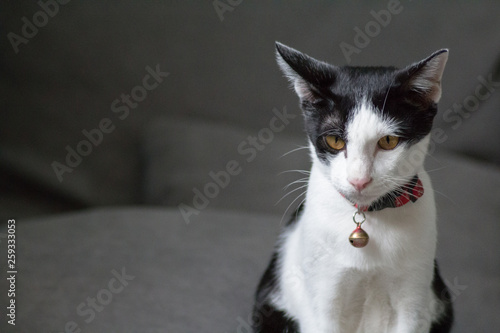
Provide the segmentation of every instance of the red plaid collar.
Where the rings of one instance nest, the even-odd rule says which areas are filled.
[[[362,212],[371,211],[378,211],[382,210],[386,208],[395,208],[400,207],[410,202],[416,202],[424,193],[424,189],[421,181],[416,174],[409,182],[395,190],[388,193],[380,198],[369,206],[363,206],[359,207],[357,203],[352,203],[354,207],[358,208],[358,210]],[[341,193],[346,199],[350,201],[350,200]]]

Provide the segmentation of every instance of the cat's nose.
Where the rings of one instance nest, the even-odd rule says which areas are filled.
[[[366,177],[368,178],[356,178],[348,179],[349,183],[358,191],[360,192],[370,184],[368,183],[371,183],[373,179],[370,177]]]

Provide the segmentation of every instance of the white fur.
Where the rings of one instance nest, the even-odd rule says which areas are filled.
[[[436,243],[436,214],[432,187],[427,173],[421,169],[429,138],[411,147],[399,146],[389,152],[377,148],[377,140],[386,135],[395,135],[395,124],[379,117],[369,105],[365,103],[358,108],[352,122],[348,124],[347,157],[341,153],[331,159],[328,165],[318,159],[312,150],[313,162],[304,211],[298,221],[281,239],[280,292],[274,299],[274,304],[298,320],[302,333],[404,332],[428,332],[432,321],[439,315],[439,307],[431,289]],[[418,201],[399,208],[390,208],[375,212],[367,212],[363,229],[371,236],[368,245],[363,248],[354,248],[348,241],[349,234],[356,228],[352,218],[355,208],[339,194],[339,190],[365,205],[409,180],[417,172],[426,192]],[[348,177],[372,177],[373,181],[360,194],[349,184]],[[390,182],[387,173],[393,177]]]

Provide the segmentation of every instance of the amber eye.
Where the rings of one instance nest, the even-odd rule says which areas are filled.
[[[393,136],[388,135],[381,138],[378,142],[379,147],[385,150],[391,150],[395,148],[398,145],[399,141],[399,137]]]
[[[330,148],[337,150],[340,150],[344,148],[345,147],[345,143],[342,139],[337,136],[326,136],[326,142]]]

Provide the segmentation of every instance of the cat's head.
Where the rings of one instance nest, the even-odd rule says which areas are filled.
[[[338,191],[360,205],[368,205],[385,194],[403,185],[422,169],[430,135],[433,120],[437,112],[437,104],[441,96],[441,79],[448,56],[448,49],[439,50],[427,58],[402,69],[391,67],[337,67],[315,59],[277,42],[277,59],[282,70],[289,79],[300,99],[300,105],[304,113],[306,127],[314,163],[318,163],[322,171],[333,187]]]

